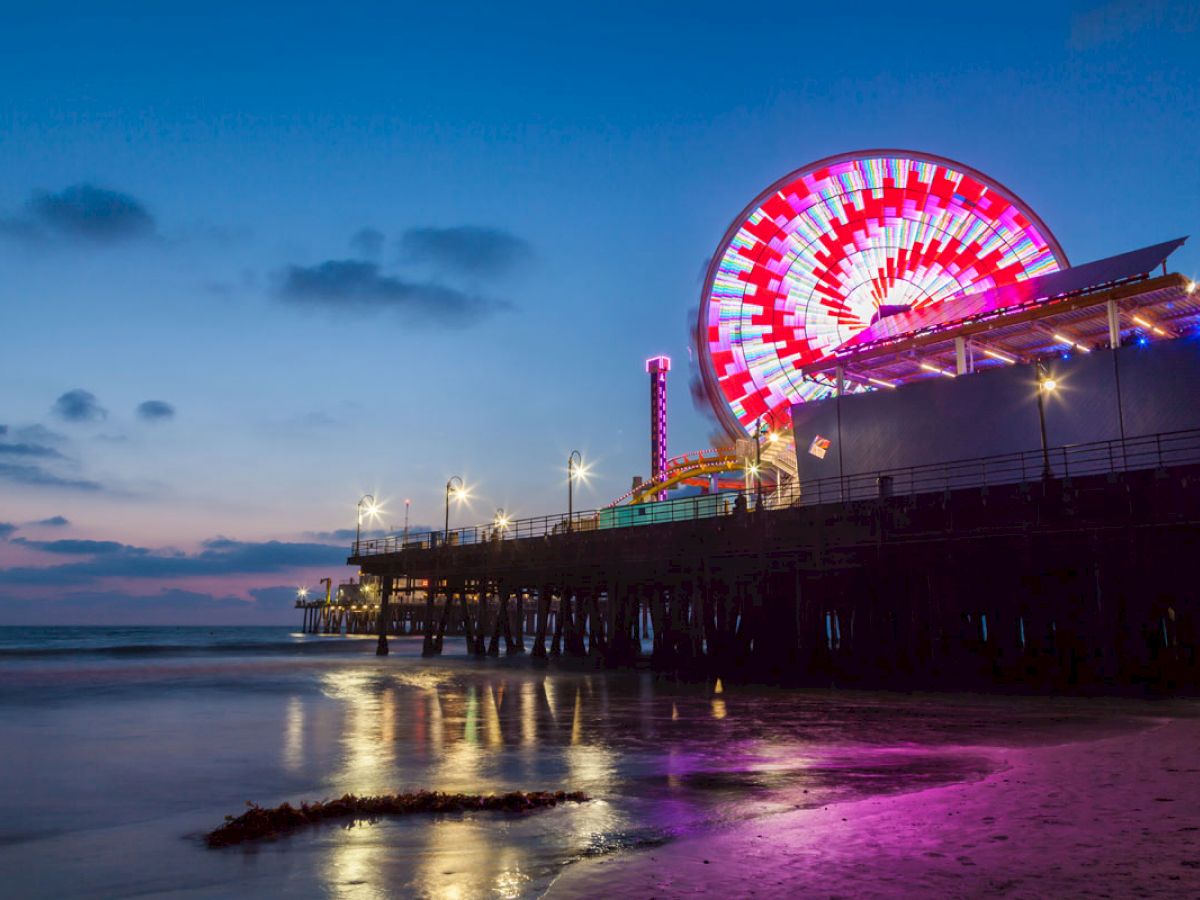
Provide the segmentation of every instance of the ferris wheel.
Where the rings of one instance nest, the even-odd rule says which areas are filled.
[[[1065,253],[1043,221],[1011,191],[971,167],[940,157],[912,151],[872,149],[825,158],[793,172],[761,192],[734,220],[723,237],[707,271],[697,324],[696,343],[707,394],[722,424],[733,439],[753,434],[760,421],[775,429],[790,427],[790,407],[831,395],[835,388],[829,376],[805,376],[801,369],[831,357],[841,345],[881,317],[930,306],[955,295],[1003,286],[1067,267]]]

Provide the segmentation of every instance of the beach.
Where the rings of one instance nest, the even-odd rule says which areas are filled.
[[[988,748],[997,770],[980,781],[793,812],[712,835],[677,842],[666,849],[629,857],[584,861],[568,869],[549,894],[553,897],[632,897],[697,895],[778,897],[787,896],[1026,896],[1067,897],[1195,896],[1200,889],[1200,724],[1194,719],[1163,720],[1137,733],[1088,742],[1036,748]]]
[[[0,629],[0,789],[7,811],[0,823],[0,862],[12,897],[198,896],[405,897],[761,896],[1193,894],[1200,890],[1196,702],[799,690],[678,681],[646,671],[602,672],[587,666],[537,666],[526,657],[472,660],[455,643],[440,660],[421,660],[419,639],[395,639],[391,656],[377,659],[371,639],[306,636],[282,629]],[[593,800],[520,816],[495,813],[425,815],[305,828],[272,840],[212,851],[202,836],[251,801],[264,805],[420,789],[485,793],[513,790],[583,790]]]

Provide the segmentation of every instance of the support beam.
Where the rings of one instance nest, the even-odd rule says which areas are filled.
[[[1120,348],[1121,344],[1119,311],[1116,300],[1109,299],[1106,304],[1106,309],[1110,347],[1115,350]]]
[[[390,596],[393,588],[393,578],[388,575],[384,575],[379,578],[380,603],[377,615],[378,637],[376,656],[386,656],[389,652],[387,633],[388,629]]]
[[[1019,352],[1010,350],[994,344],[976,339],[970,339],[969,344],[973,356],[977,351],[985,356],[1009,364],[1024,364],[1031,361]],[[971,368],[974,372],[973,362]]]

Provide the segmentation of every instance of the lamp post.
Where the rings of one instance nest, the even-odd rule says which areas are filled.
[[[573,530],[573,488],[574,482],[582,468],[582,458],[581,453],[577,450],[572,450],[569,456],[568,463],[568,514],[567,531]]]
[[[509,525],[510,520],[503,508],[497,508],[493,523],[493,536],[495,540],[503,540],[503,535]]]
[[[378,509],[375,498],[370,494],[364,494],[357,503],[355,554],[358,555],[361,536],[361,528],[363,513],[363,507],[364,503],[368,503],[367,508],[368,515],[375,515]]]
[[[756,423],[755,436],[755,492],[756,502],[755,509],[759,510],[762,506],[761,456],[761,437],[763,418],[761,415]]]
[[[409,516],[411,500],[406,498],[405,501],[405,514],[403,536],[403,544],[407,545],[408,541],[409,525]]]
[[[1037,386],[1037,402],[1039,418],[1041,446],[1043,461],[1042,479],[1047,480],[1052,479],[1052,472],[1049,457],[1044,402],[1045,395],[1056,390],[1057,382],[1048,373],[1043,362],[1039,361],[1036,364]]]
[[[445,543],[449,544],[449,514],[451,493],[453,492],[456,498],[461,498],[465,490],[464,482],[460,476],[454,475],[447,481],[445,491],[445,516],[444,539]]]

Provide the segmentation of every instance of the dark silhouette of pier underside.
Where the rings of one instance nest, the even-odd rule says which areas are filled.
[[[430,536],[410,543],[364,542],[349,560],[379,581],[384,602],[414,600],[412,584],[425,582],[424,653],[441,653],[448,622],[454,622],[472,652],[594,658],[596,665],[625,666],[639,661],[643,637],[652,638],[651,664],[658,669],[749,680],[907,688],[1072,690],[1136,688],[1191,691],[1197,686],[1197,565],[1200,561],[1200,433],[1100,444],[1109,462],[1077,471],[962,487],[947,474],[943,487],[914,476],[898,497],[895,481],[872,476],[875,497],[825,501],[827,490],[769,499],[759,508],[636,527],[545,529],[541,535],[512,539],[508,534]],[[854,485],[841,484],[842,496],[856,497]]]

